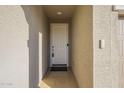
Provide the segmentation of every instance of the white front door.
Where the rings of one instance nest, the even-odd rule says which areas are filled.
[[[56,65],[60,64],[58,65],[62,64],[66,64],[68,67],[68,24],[62,23],[52,23],[50,26],[50,66]]]

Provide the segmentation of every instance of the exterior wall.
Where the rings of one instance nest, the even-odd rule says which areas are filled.
[[[117,39],[118,21],[118,13],[114,12],[112,12],[112,6],[93,6],[93,41],[94,47],[93,45],[94,53],[93,51],[94,59],[94,67],[93,65],[94,71],[93,70],[94,74],[93,80],[94,78],[94,87],[119,87],[118,84],[119,69],[118,52],[117,53],[118,46]],[[103,49],[99,49],[99,40],[100,40],[103,39],[105,40],[105,48]]]
[[[93,87],[93,40],[92,42],[93,38],[93,30],[92,23],[93,25],[92,21],[93,22],[92,16],[93,16],[92,10],[92,6],[78,6],[75,12],[75,14],[72,21],[71,36],[71,60],[72,64],[71,62],[73,72],[76,78],[77,82],[80,88],[81,87]]]
[[[117,35],[118,37],[119,47],[119,51],[118,49],[119,53],[119,59],[120,65],[119,63],[120,67],[119,65],[120,69],[119,67],[120,71],[119,69],[120,73],[119,77],[120,83],[119,84],[121,88],[124,88],[124,26],[123,28],[124,24],[124,17],[123,16],[119,16],[119,30]]]
[[[111,58],[112,72],[112,84],[113,86],[111,87],[116,87],[117,88],[121,86],[119,86],[120,84],[119,76],[120,72],[119,70],[120,68],[119,64],[120,66],[119,57],[119,53],[118,48],[119,50],[119,44],[117,35],[119,28],[119,27],[118,12],[112,12],[111,15]]]
[[[48,49],[49,33],[47,29],[47,21],[45,16],[42,10],[42,7],[40,6],[0,6],[0,14],[1,12],[0,19],[0,44],[1,42],[0,49],[0,87],[38,87],[39,80],[40,80],[46,71],[47,69],[49,56],[48,53]],[[42,64],[43,62],[43,66]]]
[[[25,17],[25,15],[22,8],[19,6],[0,6],[0,87],[29,87],[29,52],[28,54],[29,50],[27,45],[27,41],[29,36],[29,27]]]
[[[22,6],[25,12],[25,14],[27,21],[29,25],[29,86],[32,87],[38,87],[39,82],[43,77],[47,70],[49,57],[49,46],[48,48],[49,40],[49,34],[47,20],[45,16],[41,6]]]

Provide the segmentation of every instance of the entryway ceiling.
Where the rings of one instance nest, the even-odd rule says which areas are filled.
[[[76,7],[76,5],[44,5],[43,7],[44,11],[49,19],[56,19],[54,20],[59,19],[70,19],[73,15],[73,13]],[[57,12],[61,12],[63,14],[59,15],[57,14]]]

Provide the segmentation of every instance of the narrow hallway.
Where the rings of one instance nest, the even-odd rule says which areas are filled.
[[[46,75],[42,81],[40,83],[40,87],[43,88],[78,88],[77,82],[76,81],[74,77],[72,72],[69,70],[67,71],[48,71]]]
[[[78,6],[80,7],[74,6],[43,6],[44,13],[46,16],[48,20],[48,24],[49,31],[47,35],[45,36],[49,38],[49,40],[44,48],[46,48],[47,53],[47,54],[45,57],[46,61],[43,60],[41,65],[42,77],[41,76],[42,81],[38,81],[40,82],[39,87],[44,88],[70,88],[87,87],[91,87],[93,86],[92,79],[92,34],[92,26],[91,28],[92,22],[92,6]],[[72,71],[71,70],[67,71],[63,71],[63,72],[59,70],[57,71],[48,71],[47,73],[48,68],[53,68],[55,67],[59,68],[60,67],[68,68],[66,67],[71,67]],[[45,54],[46,54],[45,50],[44,52],[41,56]]]

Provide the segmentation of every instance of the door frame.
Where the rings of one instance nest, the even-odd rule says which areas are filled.
[[[68,32],[66,34],[67,44],[69,44],[69,23],[50,23],[50,53],[49,51],[50,55],[50,67],[52,67],[52,60],[53,60],[51,56],[52,56],[52,52],[51,45],[53,41],[52,40],[53,36],[52,31],[52,25],[58,25],[62,24],[66,25],[66,30],[67,28],[66,32]],[[66,60],[67,68],[69,65],[69,46],[67,46],[66,51],[66,55],[67,53],[66,58],[67,56]]]

